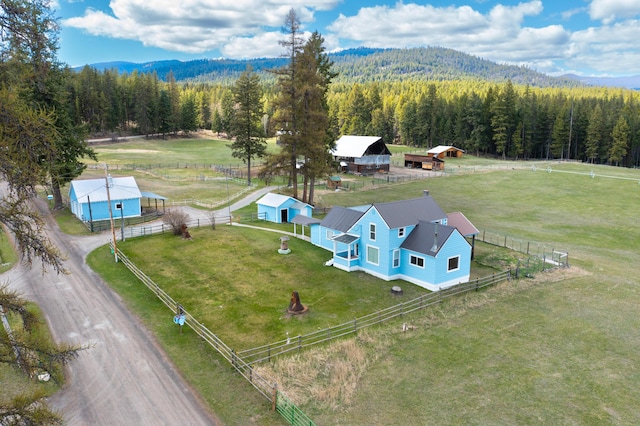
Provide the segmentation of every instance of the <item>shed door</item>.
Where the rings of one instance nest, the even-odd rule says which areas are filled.
[[[288,210],[286,209],[282,209],[281,212],[281,223],[287,223],[288,221]]]

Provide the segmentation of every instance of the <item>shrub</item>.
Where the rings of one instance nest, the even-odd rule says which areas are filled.
[[[174,235],[182,235],[182,225],[185,225],[189,218],[188,214],[180,210],[169,210],[163,217],[163,223],[171,227]]]

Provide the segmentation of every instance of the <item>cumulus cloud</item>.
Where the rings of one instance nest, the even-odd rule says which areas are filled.
[[[539,28],[522,27],[525,17],[539,15],[543,9],[541,1],[535,0],[514,6],[496,5],[485,15],[468,6],[435,7],[431,5],[424,5],[397,3],[394,7],[377,6],[360,9],[357,15],[350,17],[341,15],[328,29],[341,38],[355,40],[361,44],[372,47],[407,47],[431,45],[451,48],[501,62],[519,63],[538,60],[547,56],[550,50],[554,56],[564,49],[569,38],[569,34],[560,24]]]
[[[497,62],[529,66],[544,72],[558,73],[565,69],[589,69],[611,74],[637,72],[640,55],[636,47],[640,26],[636,18],[640,13],[640,0],[585,0],[584,6],[557,12],[567,22],[533,27],[530,22],[545,20],[542,0],[526,0],[514,5],[495,4],[488,12],[481,12],[468,5],[436,7],[430,4],[398,0],[393,6],[381,5],[361,7],[354,16],[339,15],[322,33],[327,51],[360,46],[388,48],[439,46],[455,49]],[[110,0],[110,10],[86,9],[84,15],[64,20],[62,25],[80,29],[92,35],[139,41],[147,46],[191,54],[218,51],[227,58],[245,58],[279,56],[285,52],[279,43],[284,37],[281,31],[290,8],[296,9],[304,30],[311,29],[317,12],[335,10],[343,0]],[[576,15],[590,15],[594,27],[570,31],[572,21],[580,20]],[[76,0],[54,0],[59,2]]]
[[[592,19],[601,21],[605,24],[609,24],[620,18],[633,18],[640,15],[640,3],[636,0],[593,0],[589,7],[589,14]]]
[[[188,53],[200,53],[210,50],[219,49],[224,52],[240,53],[253,50],[262,43],[261,56],[279,46],[267,29],[280,29],[289,10],[295,8],[302,23],[313,21],[315,11],[328,10],[336,6],[339,0],[286,1],[268,0],[110,0],[111,13],[88,8],[84,15],[63,20],[62,24],[66,26],[81,29],[92,35],[141,41],[144,45]]]
[[[640,33],[640,21],[630,20],[610,26],[593,27],[573,33],[571,37],[569,53],[566,63],[571,67],[578,69],[590,68],[605,74],[625,74],[636,73],[640,62],[640,53],[637,48],[637,38]]]

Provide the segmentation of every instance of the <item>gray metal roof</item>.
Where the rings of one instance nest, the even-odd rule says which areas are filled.
[[[296,215],[290,222],[295,224],[306,225],[314,224],[322,222],[320,221],[322,220],[316,218],[304,216],[305,215]]]
[[[163,200],[167,200],[167,198],[163,196],[161,196],[152,192],[149,192],[141,191],[141,195],[143,198],[156,199]]]
[[[407,237],[401,246],[402,248],[427,255],[432,257],[436,255],[442,246],[456,229],[456,228],[448,226],[425,221],[420,221],[410,234]]]
[[[428,196],[424,196],[416,199],[377,204],[373,204],[389,227],[391,229],[414,225],[421,221],[431,222],[441,220],[447,218],[446,214],[432,197]]]
[[[332,208],[321,222],[321,226],[342,232],[348,232],[351,228],[363,214],[363,212],[338,206]]]
[[[340,235],[333,237],[332,240],[335,241],[342,243],[349,244],[359,239],[360,237],[348,234],[340,234]]]

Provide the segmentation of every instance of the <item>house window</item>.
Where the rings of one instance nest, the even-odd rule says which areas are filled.
[[[403,238],[405,235],[405,229],[403,226],[402,228],[398,228],[398,236],[399,238]]]
[[[411,255],[410,258],[410,263],[421,268],[424,268],[424,258],[413,255]]]
[[[379,265],[379,249],[376,247],[371,246],[367,246],[367,262],[375,265]]]
[[[459,269],[459,256],[455,256],[448,259],[448,272],[454,271]]]
[[[326,232],[326,239],[329,240],[333,238],[334,234],[333,230],[327,229]]]
[[[375,241],[376,239],[376,225],[373,223],[371,223],[370,226],[370,239],[371,241]]]
[[[396,249],[393,252],[393,268],[395,268],[399,267],[400,263],[400,250]]]

